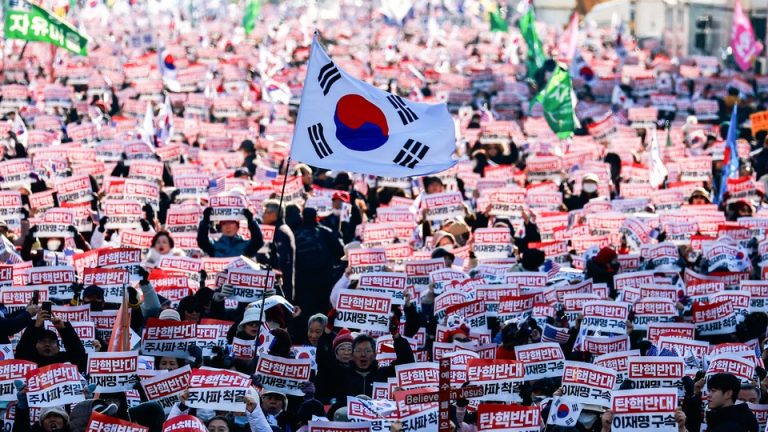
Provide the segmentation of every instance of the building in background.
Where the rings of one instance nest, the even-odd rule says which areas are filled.
[[[667,51],[674,55],[724,55],[729,43],[733,6],[732,0],[611,0],[607,1],[593,0],[536,0],[537,15],[542,21],[554,24],[566,25],[571,12],[575,7],[589,20],[593,21],[599,26],[609,25],[615,13],[625,21],[634,32],[635,36],[642,41],[653,40],[662,44]],[[750,15],[756,38],[762,41],[766,41],[766,19],[768,15],[768,0],[742,0],[742,7]],[[759,61],[765,64],[765,52]]]

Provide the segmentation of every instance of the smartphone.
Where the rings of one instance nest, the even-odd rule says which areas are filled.
[[[52,306],[51,302],[47,301],[46,301],[42,303],[41,309],[47,312],[49,313],[47,314],[51,314],[51,306]]]
[[[39,299],[39,291],[35,290],[33,293],[31,301],[32,306],[33,305],[38,305]]]

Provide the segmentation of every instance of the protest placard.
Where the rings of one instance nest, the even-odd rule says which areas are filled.
[[[508,432],[536,432],[540,431],[541,415],[540,408],[535,405],[531,406],[515,405],[481,404],[478,408],[478,431],[485,431]]]
[[[13,381],[17,380],[24,380],[27,374],[33,370],[38,368],[37,364],[31,361],[25,360],[18,360],[12,359],[4,359],[0,360],[0,402],[12,402],[17,400],[17,391]]]
[[[513,360],[503,360],[471,359],[467,365],[467,375],[468,381],[483,388],[484,395],[479,399],[489,401],[520,402],[519,388],[525,378],[525,367],[522,362]]]
[[[259,383],[262,387],[289,395],[299,396],[303,395],[302,388],[304,383],[309,380],[311,369],[311,360],[307,359],[286,359],[265,354],[260,356],[255,371],[255,375],[259,377]]]
[[[562,382],[563,392],[563,397],[567,399],[576,401],[580,403],[605,407],[610,407],[611,399],[611,391],[613,390],[616,380],[616,371],[605,367],[579,362],[567,361],[565,364]]]
[[[350,278],[353,280],[357,280],[362,274],[367,273],[380,272],[385,271],[385,267],[387,263],[386,254],[384,248],[371,248],[369,249],[353,249],[348,252],[348,264],[350,267],[351,273]]]
[[[93,411],[91,414],[87,425],[86,432],[148,432],[149,428],[144,426],[121,419],[103,414],[97,411]]]
[[[250,377],[239,372],[207,367],[192,370],[189,381],[187,406],[194,408],[205,408],[226,411],[241,412],[245,411],[245,403],[244,399],[251,382]]]
[[[142,380],[141,385],[148,399],[159,403],[167,414],[174,404],[179,402],[179,396],[187,389],[191,373],[191,368],[187,365],[175,370],[148,378]]]
[[[629,365],[628,378],[634,382],[636,389],[648,389],[669,387],[682,388],[681,380],[685,373],[685,365],[682,357],[663,357],[645,356],[643,357],[633,357],[629,358]]]
[[[393,298],[387,294],[360,290],[342,289],[339,293],[335,307],[337,311],[336,321],[341,326],[353,329],[372,331],[387,331],[389,327],[389,315]]]
[[[189,358],[188,348],[194,344],[196,335],[196,324],[193,322],[183,322],[168,320],[162,320],[155,318],[149,318],[142,334],[141,351],[143,355],[165,356],[181,358]]]
[[[96,385],[95,391],[108,393],[131,390],[138,381],[137,370],[138,372],[138,351],[129,351],[127,352],[95,352],[89,353],[87,367],[88,383]]]
[[[646,431],[650,429],[668,432],[676,432],[678,428],[675,416],[675,412],[678,406],[677,401],[677,394],[675,389],[649,389],[621,390],[614,391],[611,403],[611,410],[613,414],[611,425],[612,430],[623,432],[633,432]]]
[[[405,273],[393,272],[374,272],[361,274],[358,280],[358,289],[367,291],[388,294],[392,299],[392,304],[402,306],[404,303],[404,294],[406,286],[407,275]]]
[[[733,306],[729,300],[715,302],[706,304],[697,302],[693,304],[692,310],[693,314],[693,321],[698,332],[702,335],[708,335],[729,334],[735,332],[737,321],[734,312]]]
[[[247,269],[230,269],[227,273],[227,283],[233,287],[233,291],[231,298],[240,302],[244,302],[249,303],[260,299],[267,294],[267,291],[273,290],[275,279],[274,272],[268,272],[264,270]]]
[[[82,282],[85,287],[92,285],[96,285],[104,290],[104,301],[112,303],[120,303],[123,297],[124,291],[130,281],[128,271],[124,269],[87,268],[85,268],[83,272]]]
[[[553,378],[562,376],[565,359],[561,346],[557,343],[549,342],[538,343],[514,347],[516,359],[524,364],[525,368],[525,376],[526,380],[535,380],[545,378]]]
[[[76,365],[65,363],[56,363],[29,371],[26,376],[27,388],[27,400],[30,407],[41,408],[52,407],[81,402],[84,398],[82,381]]]
[[[163,425],[162,432],[206,432],[208,430],[204,423],[197,417],[189,414],[182,414],[171,418],[164,422]]]
[[[426,218],[430,221],[440,221],[454,218],[463,217],[464,213],[464,204],[461,194],[457,192],[445,192],[425,195],[422,201],[422,206],[426,211]]]

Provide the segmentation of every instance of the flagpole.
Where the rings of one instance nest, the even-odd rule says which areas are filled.
[[[280,223],[283,216],[283,205],[288,173],[291,161],[290,153],[286,161],[285,168],[279,202],[277,219],[275,227],[275,232],[280,227],[276,224]],[[261,300],[261,305],[259,319],[259,323],[262,324],[265,311],[264,310],[267,289],[266,285]],[[262,330],[262,325],[259,325],[255,340],[258,344]],[[265,284],[268,284],[269,277],[272,267],[268,265],[265,280]]]
[[[25,41],[23,46],[19,54],[17,61],[21,61],[28,44],[28,41]]]

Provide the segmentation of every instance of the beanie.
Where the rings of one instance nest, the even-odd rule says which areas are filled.
[[[610,263],[618,257],[617,253],[610,247],[603,247],[593,259],[596,263],[604,265],[608,265]]]
[[[352,344],[353,340],[352,336],[349,330],[343,328],[337,335],[334,339],[332,343],[332,347],[335,354],[338,347],[342,344],[347,343]]]

